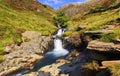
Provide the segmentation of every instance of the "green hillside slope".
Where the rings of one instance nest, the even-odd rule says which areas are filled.
[[[73,13],[71,21],[70,19],[68,23],[69,23],[68,29],[70,30],[65,33],[68,35],[73,34],[78,32],[85,31],[101,30],[105,29],[106,25],[109,26],[109,25],[113,27],[112,29],[114,32],[115,33],[108,36],[107,34],[105,35],[101,35],[104,36],[100,38],[104,41],[111,41],[115,39],[119,39],[120,37],[120,26],[119,28],[120,24],[120,2],[119,0],[115,0],[115,1],[110,3],[109,5],[106,3],[105,2],[103,7],[103,4],[99,4],[99,8],[98,5],[95,4],[97,4],[98,2],[96,3],[96,2],[92,5],[96,5],[96,6],[95,6],[91,8],[86,11],[83,12],[84,9],[80,11],[82,11],[82,15],[81,12],[77,12],[77,14],[75,14],[74,15],[74,11],[72,11]],[[79,29],[79,27],[84,27],[84,29],[82,30]],[[76,9],[81,9],[81,7],[80,8],[76,7],[76,8],[73,6],[75,10]],[[70,13],[70,12],[63,10],[67,13],[66,14]],[[108,0],[102,0],[103,1],[107,2]],[[89,6],[85,6],[83,5],[82,7],[87,7]],[[113,0],[109,0],[110,1],[111,1]],[[87,2],[90,3],[92,2]],[[84,4],[86,4],[85,2]],[[75,12],[76,13],[76,10]]]
[[[53,24],[52,18],[55,14],[54,10],[50,7],[46,5],[41,4],[37,2],[34,0],[0,0],[0,53],[2,53],[3,49],[4,46],[9,45],[13,43],[18,43],[18,45],[21,41],[21,33],[27,30],[39,31],[42,35],[48,35],[54,32],[55,28],[55,26]],[[18,3],[20,4],[17,4]]]

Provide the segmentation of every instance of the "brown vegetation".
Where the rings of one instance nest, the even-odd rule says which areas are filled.
[[[42,8],[46,8],[50,9],[48,8],[52,9],[50,6],[39,3],[37,0],[5,0],[5,3],[13,7],[18,10],[29,10],[33,11],[44,12],[44,9]]]

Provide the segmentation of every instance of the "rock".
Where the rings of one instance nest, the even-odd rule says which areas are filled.
[[[120,60],[114,60],[110,61],[102,61],[102,65],[105,67],[109,67],[117,64],[120,64]]]
[[[91,38],[91,39],[96,40],[94,39],[99,39],[100,38],[102,34],[109,34],[113,33],[113,30],[97,30],[95,31],[86,31],[83,33]]]
[[[82,33],[78,34],[74,34],[69,38],[67,40],[69,44],[67,45],[70,46],[73,48],[77,48],[75,49],[80,52],[86,50],[87,44],[88,46],[89,38],[89,37]]]
[[[90,41],[87,48],[91,50],[105,51],[120,51],[120,44],[109,43],[103,42],[97,40],[94,40]]]
[[[10,53],[11,51],[11,47],[10,46],[6,46],[4,50],[6,53]]]
[[[9,53],[15,51],[15,50],[17,46],[18,45],[13,44],[9,46],[6,46],[4,49],[5,54],[6,53]]]
[[[43,58],[44,57],[36,54],[33,54],[29,56],[35,59],[39,60]]]
[[[41,35],[41,34],[35,31],[27,31],[23,33],[22,34],[22,38],[24,42],[26,39],[27,38],[31,40],[33,40],[40,37]]]
[[[46,66],[42,68],[40,68],[39,72],[48,73],[51,75],[49,76],[59,76],[60,71],[61,71],[59,67],[63,65],[67,62],[68,62],[70,61],[62,60],[57,60],[57,63],[55,63],[51,65]],[[68,76],[68,74],[60,74],[60,76]],[[49,70],[48,71],[48,69],[49,69]]]
[[[109,33],[107,34],[112,33],[113,33],[113,30],[99,30],[95,31],[86,31],[83,33],[88,34],[94,34],[92,35],[98,34]]]
[[[12,68],[2,72],[0,72],[0,76],[6,76],[6,75],[11,73],[21,68],[19,67],[12,67]]]
[[[38,73],[34,72],[30,72],[30,73],[22,75],[23,76],[38,76]]]
[[[86,62],[86,56],[88,55],[80,54],[79,56],[75,57],[73,57],[73,59],[69,61],[70,60],[60,59],[59,59],[55,62],[57,63],[54,63],[51,65],[46,66],[42,68],[40,68],[39,72],[43,74],[50,74],[50,76],[81,76],[80,73],[80,68],[82,64]]]
[[[70,62],[63,59],[59,59],[55,61],[57,62],[55,63],[68,63]]]

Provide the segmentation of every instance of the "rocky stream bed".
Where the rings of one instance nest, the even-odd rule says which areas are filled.
[[[71,36],[68,40],[65,47],[67,47],[69,46],[72,51],[65,57],[60,58],[53,63],[53,64],[42,67],[38,70],[36,71],[32,71],[35,66],[34,65],[36,62],[41,61],[44,57],[44,53],[54,48],[53,47],[52,36],[46,37],[48,36],[41,36],[40,33],[33,31],[26,31],[26,32],[22,34],[22,38],[23,42],[20,46],[15,45],[15,44],[8,46],[5,47],[5,50],[7,54],[5,56],[6,59],[0,65],[0,76],[15,76],[14,73],[18,73],[22,72],[23,74],[17,76],[100,76],[96,73],[94,73],[94,72],[87,69],[83,69],[82,66],[84,64],[90,60],[94,60],[101,61],[100,63],[104,66],[105,69],[109,63],[107,63],[107,57],[109,57],[112,55],[105,57],[104,58],[104,59],[99,58],[99,56],[97,59],[97,55],[103,56],[107,56],[105,55],[102,54],[104,53],[98,53],[108,51],[106,52],[117,51],[116,55],[117,53],[118,57],[116,58],[120,57],[118,53],[120,50],[120,44],[106,43],[101,42],[94,40],[96,41],[90,41],[88,45],[88,38],[84,37],[80,35]],[[112,62],[118,65],[119,61],[119,60],[116,61],[116,60]],[[78,43],[78,45],[74,45],[77,43]],[[115,58],[111,59],[114,60],[114,59]],[[115,53],[113,52],[113,54]]]

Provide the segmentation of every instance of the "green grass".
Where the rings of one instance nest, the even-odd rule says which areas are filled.
[[[98,30],[102,30],[106,24],[107,25],[111,23],[111,22],[115,23],[116,20],[120,18],[120,8],[117,8],[113,9],[109,9],[105,11],[101,12],[93,13],[85,15],[76,15],[73,19],[69,21],[69,24],[68,29],[73,29],[69,31],[66,33],[70,35],[73,33],[71,32],[76,32],[76,30],[79,26],[83,26],[84,28],[84,29],[77,31],[77,32],[89,30],[91,31]],[[101,39],[104,41],[108,42],[113,40],[116,39],[117,36],[120,35],[120,34],[116,35],[118,31],[116,31],[116,33],[110,35],[104,34],[103,34]],[[113,36],[113,39],[111,39],[111,36]],[[107,36],[107,38],[104,37]]]
[[[76,32],[76,30],[79,26],[83,26],[85,28],[82,30],[80,30],[77,32],[82,31],[87,31],[85,30],[89,31],[88,30],[94,31],[92,30],[98,30],[103,29],[104,25],[109,24],[113,21],[113,22],[119,18],[120,18],[120,8],[116,8],[118,9],[107,10],[103,12],[99,12],[91,14],[85,15],[75,15],[77,16],[73,17],[73,19],[71,19],[68,23],[68,29],[71,29],[69,30],[68,30],[66,34],[69,35],[73,34],[72,33],[72,32]]]
[[[81,25],[87,26],[86,27],[86,29],[89,30],[96,30],[101,29],[101,27],[107,24],[112,21],[116,20],[116,19],[120,18],[120,9],[118,8],[119,9],[109,10],[101,13],[97,13],[86,16],[87,18],[84,20],[82,20]]]
[[[4,3],[0,3],[0,53],[2,53],[4,48],[3,47],[7,45],[9,45],[15,43],[20,43],[21,41],[21,33],[28,30],[37,31],[41,33],[43,35],[48,35],[52,34],[55,30],[55,27],[52,22],[52,16],[53,15],[47,14],[46,15],[39,12],[25,11],[18,11],[8,6],[4,5]],[[50,13],[52,14],[52,12]],[[47,10],[46,11],[47,13]]]
[[[84,64],[83,63],[82,68],[84,68],[94,70],[98,70],[99,66],[97,62],[95,61],[90,62],[92,61],[89,62]]]
[[[102,34],[100,41],[101,40],[105,42],[113,42],[118,39],[120,39],[120,28],[115,28],[117,29],[114,29],[112,34]]]
[[[110,67],[109,68],[110,71],[112,75],[110,76],[120,76],[120,64],[115,64],[117,65],[114,65]]]
[[[113,42],[111,41],[115,40],[116,35],[114,34],[102,34],[101,39],[99,40],[106,42]]]
[[[0,56],[0,64],[4,59],[5,61],[5,57],[4,56]]]

